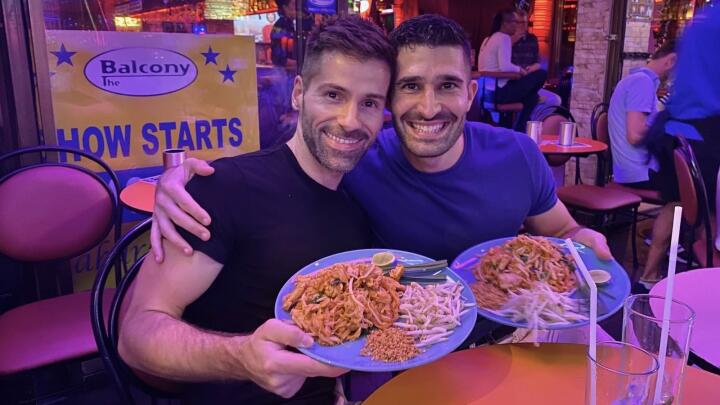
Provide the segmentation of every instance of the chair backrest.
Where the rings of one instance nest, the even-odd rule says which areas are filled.
[[[140,270],[142,263],[147,255],[145,254],[137,258],[118,283],[111,303],[107,320],[105,321],[101,304],[107,291],[106,285],[115,267],[124,265],[129,245],[149,231],[153,220],[149,217],[129,231],[114,247],[102,263],[92,287],[91,294],[91,320],[94,337],[103,363],[124,403],[129,404],[135,403],[132,393],[131,387],[137,388],[154,398],[170,398],[174,396],[170,392],[162,391],[148,384],[136,376],[119,356],[118,349],[120,316],[123,302],[132,284]]]
[[[537,112],[537,116],[544,116],[542,127],[542,135],[559,135],[561,123],[569,121],[576,123],[575,119],[571,112],[566,108],[561,106],[548,106]],[[546,158],[549,165],[554,167],[563,165],[572,157],[569,155],[548,155]]]
[[[52,146],[40,146],[17,150],[0,157],[0,164],[14,158],[20,158],[30,154],[41,155],[40,163],[23,165],[0,178],[0,253],[18,261],[37,262],[65,259],[76,256],[89,250],[103,240],[115,226],[115,240],[119,239],[121,210],[118,204],[120,184],[114,172],[101,160],[90,154],[72,149]],[[46,154],[50,152],[61,152],[73,154],[95,163],[110,180],[111,186],[106,183],[100,175],[80,165],[60,162],[48,162]]]
[[[683,217],[688,224],[694,229],[698,226],[704,226],[706,249],[707,254],[704,266],[713,267],[713,241],[709,210],[709,205],[704,181],[696,158],[692,148],[687,141],[682,135],[676,135],[679,145],[674,151],[674,162],[680,196],[680,201],[683,208]]]
[[[683,217],[688,224],[695,227],[699,218],[699,211],[697,190],[694,183],[687,157],[682,149],[678,148],[674,150],[674,160],[680,198],[680,202],[683,208]]]
[[[545,118],[542,125],[542,135],[559,135],[560,131],[561,122],[567,122],[568,118],[562,115],[553,113]],[[549,165],[554,167],[563,165],[572,157],[569,155],[548,155],[546,158]]]
[[[604,143],[609,146],[606,150],[598,154],[598,158],[596,178],[596,184],[601,185],[606,184],[609,180],[612,164],[612,158],[608,125],[608,103],[600,103],[593,108],[590,121],[591,127],[591,138]]]
[[[497,78],[492,78],[484,76],[480,76],[477,80],[478,86],[478,92],[479,94],[475,97],[479,97],[480,106],[483,110],[492,111],[496,110],[495,101],[495,93],[497,86]]]

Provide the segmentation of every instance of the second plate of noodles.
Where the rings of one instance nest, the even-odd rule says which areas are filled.
[[[453,262],[452,267],[470,285],[478,302],[478,314],[499,323],[520,328],[539,329],[564,329],[588,325],[586,296],[580,291],[578,284],[582,282],[562,239],[521,235],[514,238],[502,238],[478,244],[461,253]],[[615,260],[601,261],[590,248],[575,242],[575,246],[588,268],[605,270],[613,276],[611,282],[598,288],[598,321],[605,319],[619,310],[630,291],[630,283],[626,272]]]
[[[312,347],[299,351],[321,362],[352,370],[381,372],[408,369],[436,360],[451,352],[463,343],[474,327],[477,311],[468,308],[477,304],[467,282],[448,268],[434,271],[447,277],[436,285],[437,291],[427,291],[433,301],[446,301],[446,306],[427,305],[428,298],[422,295],[418,285],[401,284],[397,280],[400,276],[391,272],[384,274],[380,268],[371,264],[370,259],[376,253],[389,250],[374,249],[364,249],[336,254],[319,260],[303,268],[286,283],[278,294],[275,307],[276,318],[293,322],[312,335],[315,341]],[[363,351],[369,333],[400,328],[414,339],[419,352],[398,361],[379,361]],[[399,264],[410,265],[432,262],[430,258],[404,251],[390,250]],[[412,286],[413,296],[403,294]],[[433,318],[425,313],[438,313]],[[422,313],[422,323],[418,319],[418,313]]]

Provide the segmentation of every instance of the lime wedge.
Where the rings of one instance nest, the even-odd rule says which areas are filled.
[[[372,263],[380,267],[391,266],[395,261],[395,256],[390,252],[381,252],[377,253],[372,256]]]

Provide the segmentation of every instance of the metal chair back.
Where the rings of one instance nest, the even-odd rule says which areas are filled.
[[[118,283],[110,307],[107,321],[101,307],[106,291],[106,284],[114,268],[123,264],[127,260],[128,247],[139,238],[150,230],[152,219],[148,218],[129,231],[114,247],[105,259],[96,277],[91,292],[91,319],[94,336],[104,365],[123,403],[130,404],[136,403],[132,387],[136,388],[153,398],[173,398],[172,393],[157,389],[139,378],[126,364],[119,355],[118,351],[119,333],[119,323],[123,302],[147,255],[138,256]]]
[[[674,162],[680,196],[681,204],[683,208],[683,217],[688,224],[694,229],[699,226],[703,226],[705,247],[706,254],[704,267],[713,267],[713,252],[714,248],[710,217],[709,205],[705,185],[698,163],[692,148],[686,139],[681,135],[675,135],[679,145],[674,151]]]

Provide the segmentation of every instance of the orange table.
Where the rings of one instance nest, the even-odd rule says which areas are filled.
[[[381,387],[368,398],[363,405],[400,404],[441,404],[445,405],[458,404],[559,404],[578,405],[584,403],[587,346],[568,344],[543,344],[537,348],[530,344],[514,344],[487,346],[453,353],[435,362],[402,373]],[[686,368],[682,404],[720,404],[720,377],[692,367]]]
[[[154,207],[157,176],[156,177],[140,180],[125,187],[120,194],[120,199],[122,203],[134,210],[145,213],[152,213]]]
[[[586,155],[603,152],[608,149],[608,145],[602,142],[590,139],[591,138],[576,137],[574,146],[562,146],[558,144],[559,136],[555,135],[543,135],[539,146],[540,150],[543,154],[554,155],[569,155],[576,156]]]

